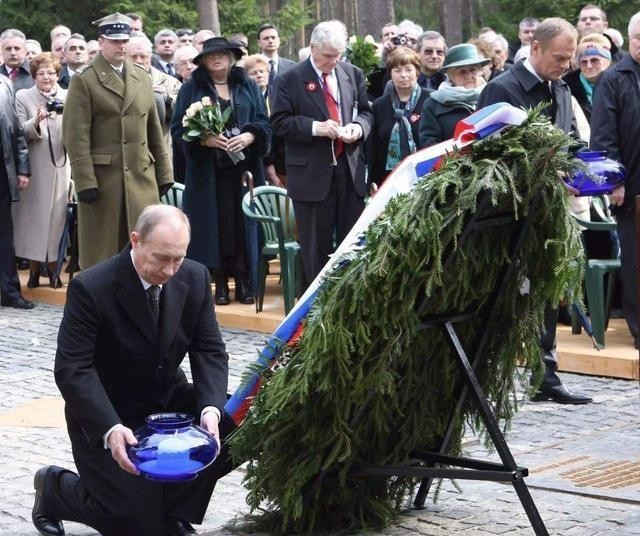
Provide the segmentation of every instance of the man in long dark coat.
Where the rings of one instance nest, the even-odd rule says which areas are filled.
[[[543,112],[558,129],[577,135],[577,127],[571,104],[571,95],[568,87],[561,77],[569,66],[577,47],[577,33],[574,27],[564,19],[556,18],[548,18],[537,27],[532,40],[530,58],[518,63],[507,72],[491,81],[482,92],[477,105],[478,109],[497,102],[506,102],[518,107],[531,108],[543,102],[550,102]],[[562,383],[556,372],[558,367],[556,348],[556,327],[558,316],[557,304],[549,304],[545,317],[544,332],[541,337],[541,346],[545,368],[545,372],[539,391],[534,397],[534,401],[547,400],[568,404],[583,404],[592,402],[591,396],[570,392]]]

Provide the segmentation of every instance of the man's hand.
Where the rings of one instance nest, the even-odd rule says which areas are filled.
[[[610,201],[613,206],[622,206],[624,202],[625,192],[625,188],[624,183],[614,189],[610,195]]]
[[[335,139],[339,137],[340,125],[335,121],[330,119],[323,122],[316,122],[316,135],[318,136],[327,137],[331,139]]]
[[[217,414],[213,411],[206,411],[201,417],[200,426],[209,433],[214,436],[218,445],[218,452],[221,447],[221,443],[219,431],[219,422]]]
[[[361,125],[354,123],[350,123],[341,128],[340,133],[341,133],[340,137],[344,143],[350,144],[356,141],[362,137],[363,133]]]
[[[23,190],[26,189],[29,184],[30,178],[29,176],[25,175],[17,175],[18,183],[17,185],[19,190]]]
[[[77,197],[79,202],[90,205],[94,203],[98,198],[99,193],[97,188],[91,188],[77,193]]]
[[[158,186],[159,193],[159,197],[161,198],[170,190],[173,183],[167,183]]]
[[[271,164],[265,167],[266,179],[270,185],[280,187],[285,187],[276,173],[275,166]]]
[[[128,445],[137,445],[138,442],[135,437],[131,429],[119,424],[111,431],[107,439],[107,442],[113,458],[124,471],[136,475],[140,474],[140,473],[127,456],[126,447]]]

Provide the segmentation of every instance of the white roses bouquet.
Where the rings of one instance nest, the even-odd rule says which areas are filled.
[[[191,141],[202,140],[212,136],[217,136],[226,132],[226,125],[231,113],[230,107],[222,111],[218,102],[214,103],[210,97],[206,96],[201,99],[193,103],[188,107],[182,120],[182,125],[187,129],[182,135],[182,139],[186,141]],[[226,151],[235,165],[240,161],[246,159],[243,151],[237,152]]]

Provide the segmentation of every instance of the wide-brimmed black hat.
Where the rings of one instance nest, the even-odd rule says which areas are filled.
[[[243,57],[243,52],[238,44],[230,42],[225,37],[214,37],[204,41],[202,51],[192,60],[194,64],[199,65],[202,59],[206,54],[223,51],[229,51],[234,55],[236,60],[238,60]]]

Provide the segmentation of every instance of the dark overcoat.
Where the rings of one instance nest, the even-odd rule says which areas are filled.
[[[76,489],[68,492],[81,495],[77,502],[85,504],[81,521],[92,525],[102,533],[102,527],[109,527],[108,534],[156,536],[164,533],[163,485],[123,472],[103,446],[103,435],[115,425],[121,423],[134,430],[143,424],[146,416],[153,413],[171,411],[187,412],[197,417],[206,405],[222,409],[226,402],[228,358],[214,314],[209,273],[205,267],[186,259],[176,274],[162,286],[159,327],[155,325],[143,286],[135,269],[128,246],[117,256],[79,273],[69,284],[64,314],[60,327],[54,368],[55,380],[65,401],[65,414],[75,462],[81,478],[79,485],[87,489],[90,497],[86,498]],[[202,496],[196,493],[186,494],[188,517],[182,519],[200,522],[208,504],[212,486]],[[188,352],[193,384],[188,382],[180,365]],[[117,529],[118,516],[130,517],[121,531]],[[194,483],[199,486],[205,478],[201,474]],[[139,519],[142,526],[131,526]],[[179,490],[178,484],[171,484],[172,489]]]
[[[69,158],[76,192],[97,188],[99,193],[97,201],[90,205],[80,203],[78,208],[80,265],[84,268],[111,257],[125,246],[141,211],[147,206],[159,202],[159,186],[173,182],[170,158],[159,120],[149,76],[143,69],[127,60],[124,65],[124,81],[99,53],[90,64],[71,78],[63,116],[63,135]]]
[[[370,139],[372,144],[371,158],[369,164],[369,181],[378,184],[390,173],[386,170],[386,165],[390,136],[393,128],[396,123],[391,94],[385,94],[374,101],[372,108],[373,112],[374,126]],[[421,93],[414,108],[410,113],[408,120],[411,127],[412,135],[417,149],[422,148],[419,137],[419,128],[423,104],[431,91],[421,87]]]
[[[194,71],[192,76],[181,88],[176,101],[171,127],[174,150],[181,146],[186,158],[185,189],[183,200],[183,209],[190,219],[192,232],[188,253],[188,257],[211,267],[220,267],[219,248],[219,231],[216,186],[216,175],[219,171],[216,165],[215,149],[201,145],[199,141],[186,142],[181,138],[186,129],[181,125],[186,109],[193,103],[207,96],[215,102],[216,96],[215,89],[205,68],[201,66]],[[232,67],[229,79],[232,96],[232,104],[235,121],[241,132],[249,132],[255,135],[255,142],[244,151],[246,159],[237,165],[251,172],[256,186],[265,184],[262,159],[269,147],[271,132],[262,94],[255,82],[246,76],[243,69]]]
[[[426,100],[422,109],[419,134],[422,147],[427,147],[452,138],[457,124],[460,120],[465,119],[473,112],[468,108],[459,104],[446,105],[430,97]]]

